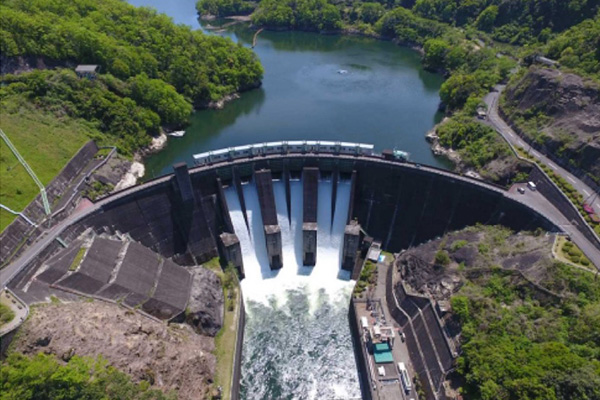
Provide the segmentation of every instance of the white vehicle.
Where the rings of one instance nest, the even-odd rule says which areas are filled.
[[[399,361],[398,366],[399,374],[406,393],[410,393],[410,392],[412,388],[411,381],[407,370],[404,363]]]
[[[537,187],[535,183],[531,181],[530,180],[527,184],[528,188],[533,191],[536,191]]]

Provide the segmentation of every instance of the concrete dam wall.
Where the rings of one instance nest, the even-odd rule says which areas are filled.
[[[158,179],[106,198],[102,207],[66,230],[69,234],[62,239],[73,240],[75,233],[91,227],[98,233],[127,233],[135,240],[182,265],[190,265],[204,262],[218,255],[218,242],[221,234],[232,230],[222,191],[223,185],[236,187],[244,211],[245,207],[241,183],[253,180],[255,171],[268,169],[273,179],[287,179],[301,176],[304,168],[317,168],[322,177],[333,179],[333,197],[338,179],[352,179],[352,193],[348,221],[357,220],[364,232],[382,242],[383,248],[390,251],[398,251],[442,235],[446,232],[477,223],[504,225],[517,231],[540,228],[550,231],[559,231],[552,222],[527,206],[507,197],[502,189],[447,172],[405,163],[389,162],[378,158],[305,154],[301,155],[279,155],[247,159],[190,169],[188,174],[185,166],[179,165],[181,173]]]

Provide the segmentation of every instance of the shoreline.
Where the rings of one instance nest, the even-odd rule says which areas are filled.
[[[424,55],[424,50],[423,46],[413,43],[404,42],[388,37],[373,33],[366,33],[354,28],[347,28],[337,31],[306,30],[253,25],[251,21],[251,15],[235,15],[223,17],[219,17],[212,15],[202,15],[198,14],[198,18],[201,23],[202,28],[214,33],[222,32],[231,26],[242,23],[249,23],[248,30],[259,31],[263,30],[275,32],[297,31],[301,32],[314,33],[321,35],[333,35],[362,37],[370,39],[391,42],[398,46],[410,49],[419,53],[422,58]],[[259,81],[249,87],[240,89],[224,96],[220,99],[216,101],[210,101],[207,103],[194,105],[193,112],[204,110],[222,110],[229,103],[240,98],[243,92],[260,88],[263,81]],[[437,156],[441,156],[453,163],[453,171],[460,172],[459,164],[461,160],[457,153],[438,144],[436,146],[430,142],[430,150]],[[134,155],[134,161],[141,162],[145,167],[145,159],[153,154],[158,153],[166,147],[168,141],[166,135],[163,143],[155,144],[154,138],[151,146],[138,150]],[[233,21],[220,26],[213,27],[209,23],[209,27],[202,26],[202,22],[208,22],[217,20],[222,19]],[[433,70],[422,68],[427,71],[445,76],[448,71]],[[435,124],[427,134],[435,130],[439,124]],[[146,175],[143,174],[137,178],[138,181]],[[163,131],[160,136],[164,135]]]

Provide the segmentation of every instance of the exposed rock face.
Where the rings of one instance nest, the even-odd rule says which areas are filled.
[[[582,168],[594,176],[600,176],[600,85],[574,74],[564,73],[555,69],[532,67],[520,80],[507,87],[503,109],[508,118],[512,119],[528,135],[536,134],[524,129],[523,123],[531,120],[533,116],[542,114],[549,117],[542,129],[539,138],[544,143],[546,151],[567,159],[571,159]]]
[[[197,266],[190,269],[193,277],[192,285],[190,293],[190,298],[186,312],[186,322],[195,328],[197,332],[212,336],[216,335],[223,325],[224,305],[224,296],[219,277],[213,272],[201,266]]]
[[[491,265],[510,271],[520,272],[529,282],[538,283],[547,276],[547,266],[551,262],[552,237],[523,234],[512,234],[508,231],[494,227],[470,227],[463,230],[447,234],[444,238],[431,241],[403,252],[396,260],[396,266],[400,269],[403,281],[414,291],[437,300],[447,300],[463,286],[467,277],[473,278],[480,275],[489,275]],[[447,253],[449,258],[447,265],[440,265],[434,261],[439,250]]]
[[[146,380],[154,386],[167,392],[174,389],[178,391],[178,398],[182,400],[203,399],[207,398],[215,371],[216,359],[212,352],[214,348],[214,342],[212,338],[196,334],[188,325],[169,325],[151,320],[117,305],[100,301],[82,302],[63,304],[50,304],[34,308],[31,316],[22,327],[19,335],[15,342],[15,350],[27,354],[36,354],[41,351],[66,361],[75,355],[96,357],[101,354],[114,367],[130,375],[134,381]]]

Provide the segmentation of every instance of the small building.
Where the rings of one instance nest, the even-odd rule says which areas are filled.
[[[78,65],[75,70],[76,73],[79,78],[95,79],[100,70],[100,66],[98,65]]]

